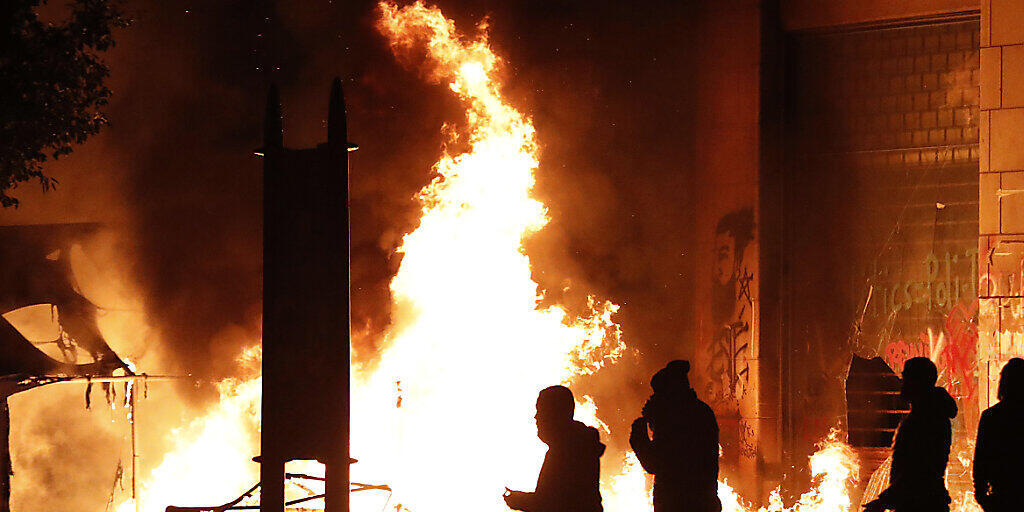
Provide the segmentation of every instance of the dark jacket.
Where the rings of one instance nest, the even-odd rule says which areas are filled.
[[[889,488],[882,492],[878,499],[889,508],[896,511],[913,510],[947,510],[951,500],[944,482],[945,471],[949,456],[951,443],[951,419],[958,413],[955,401],[943,387],[933,387],[927,395],[914,402],[911,412],[901,421],[894,440]]]
[[[975,495],[979,503],[989,512],[1017,510],[1024,510],[1024,403],[1012,403],[1005,400],[983,412],[979,424],[973,468]]]
[[[540,471],[535,491],[532,495],[528,508],[529,512],[603,512],[602,501],[599,488],[600,470],[600,458],[605,450],[605,445],[600,442],[598,430],[575,420],[571,428],[558,439],[551,440]]]
[[[719,431],[715,415],[709,406],[698,398],[692,389],[688,389],[679,396],[655,393],[644,407],[644,416],[651,428],[653,439],[647,437],[646,432],[634,432],[629,441],[643,468],[655,476],[654,491],[654,508],[656,512],[720,512],[722,507],[717,495],[718,481]]]

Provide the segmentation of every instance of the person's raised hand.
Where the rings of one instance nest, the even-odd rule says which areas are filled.
[[[642,409],[641,415],[645,418],[649,417],[650,415],[652,406],[651,405],[651,399],[648,399],[645,403]]]
[[[648,424],[647,420],[642,417],[633,421],[631,428],[630,438],[638,438],[642,439],[649,440],[648,428]]]
[[[525,511],[528,506],[529,497],[529,493],[508,489],[507,486],[503,496],[504,500],[510,509],[520,511]]]

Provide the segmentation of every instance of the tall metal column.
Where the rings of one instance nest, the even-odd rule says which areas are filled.
[[[264,158],[264,277],[261,511],[281,512],[284,506],[283,463],[299,459],[316,459],[326,464],[326,505],[328,512],[348,512],[349,484],[349,248],[348,153],[356,147],[347,142],[346,116],[341,81],[335,78],[330,94],[327,141],[310,149],[291,149],[284,147],[280,105],[275,87],[268,96],[263,147],[258,151]]]
[[[327,147],[332,162],[343,162],[340,198],[345,202],[337,213],[339,226],[344,226],[342,240],[344,258],[339,258],[343,263],[344,287],[344,315],[346,326],[343,347],[339,347],[338,365],[336,377],[340,386],[339,394],[342,401],[337,404],[335,422],[336,436],[326,457],[325,512],[349,512],[350,475],[350,334],[349,327],[351,302],[349,286],[351,270],[350,238],[349,167],[348,152],[357,148],[348,142],[347,127],[347,116],[341,80],[334,78],[329,99]]]
[[[11,482],[12,469],[9,446],[9,437],[10,417],[7,396],[3,396],[0,400],[0,512],[10,512],[10,506]]]

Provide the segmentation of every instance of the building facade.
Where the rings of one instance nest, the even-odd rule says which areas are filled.
[[[720,415],[725,473],[760,475],[758,481],[740,481],[740,489],[754,499],[780,484],[797,492],[808,480],[806,459],[833,427],[845,433],[852,444],[868,446],[896,426],[867,422],[856,415],[878,413],[847,408],[847,383],[852,357],[880,358],[898,375],[906,358],[924,354],[938,363],[941,381],[959,401],[954,458],[969,461],[979,412],[994,404],[998,373],[1007,358],[1024,355],[1024,194],[1024,134],[1024,0],[859,2],[733,0],[705,4],[700,11],[695,157],[698,234],[695,366],[699,391]],[[950,487],[969,487],[969,466],[953,461],[949,474]]]

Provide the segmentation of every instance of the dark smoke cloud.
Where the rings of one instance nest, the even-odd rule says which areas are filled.
[[[686,78],[695,74],[696,9],[685,3],[598,3],[564,1],[556,2],[528,2],[521,6],[491,6],[494,42],[509,62],[510,93],[534,119],[543,150],[536,192],[550,208],[551,223],[526,246],[534,264],[534,276],[553,300],[578,305],[586,292],[621,304],[618,320],[627,344],[638,351],[575,386],[593,395],[605,422],[612,428],[611,446],[624,449],[629,422],[638,415],[641,402],[650,392],[648,377],[672,358],[691,357],[693,345],[693,261],[693,184],[696,81]],[[569,283],[569,294],[559,293]]]
[[[352,140],[362,145],[352,160],[354,328],[378,333],[387,323],[387,282],[399,263],[391,254],[405,232],[415,227],[419,211],[411,196],[429,180],[429,167],[440,151],[442,123],[461,121],[461,109],[446,89],[397,62],[374,27],[377,13],[374,2],[170,2],[144,0],[127,3],[135,25],[119,34],[117,47],[108,55],[112,76],[111,128],[56,168],[64,184],[59,192],[31,200],[18,219],[115,221],[128,233],[125,244],[149,314],[178,370],[216,378],[233,372],[231,360],[246,340],[228,343],[217,333],[243,326],[257,339],[260,308],[260,162],[250,151],[259,146],[265,93],[271,81],[280,85],[288,146],[312,147],[325,137],[327,90],[335,74],[345,80]],[[466,32],[475,33],[477,22],[489,16],[493,43],[507,63],[508,96],[535,119],[543,151],[537,191],[550,207],[552,224],[528,244],[538,279],[556,300],[568,279],[578,288],[624,304],[620,318],[633,345],[653,354],[675,354],[690,325],[691,250],[693,122],[696,88],[686,77],[694,63],[693,8],[675,3],[633,5],[576,1],[448,2],[440,5]]]
[[[117,463],[128,453],[126,440],[119,435],[125,424],[122,413],[102,407],[88,411],[82,405],[82,392],[75,386],[58,386],[47,389],[37,389],[13,396],[10,401],[12,414],[18,414],[16,425],[32,425],[34,428],[15,428],[11,434],[11,445],[17,448],[12,455],[15,473],[13,483],[12,510],[47,510],[90,511],[101,510],[113,487],[123,484],[117,480]],[[81,464],[81,448],[84,444],[90,446],[88,465]],[[88,425],[90,428],[67,428],[71,424]],[[66,471],[68,465],[75,467],[76,471]]]
[[[308,147],[324,141],[328,86],[336,74],[346,86],[350,138],[362,147],[352,158],[353,325],[359,358],[370,361],[388,319],[388,283],[400,260],[392,254],[402,235],[415,227],[420,209],[411,197],[430,180],[429,169],[440,153],[442,123],[462,122],[460,106],[444,86],[430,83],[415,68],[398,63],[375,28],[376,3],[360,1],[176,1],[140,0],[127,3],[135,25],[119,34],[117,46],[107,57],[112,70],[111,127],[54,168],[63,185],[51,195],[24,194],[21,212],[1,212],[5,222],[107,221],[117,226],[126,257],[168,365],[143,370],[187,372],[213,380],[232,374],[238,350],[259,339],[261,287],[261,164],[251,151],[259,146],[266,89],[272,81],[281,86],[286,146]],[[649,376],[669,359],[692,355],[694,269],[693,190],[696,98],[694,8],[679,2],[495,1],[438,3],[467,33],[489,15],[493,46],[507,61],[508,97],[535,120],[543,155],[536,192],[550,208],[551,224],[527,244],[538,281],[551,300],[581,306],[587,293],[618,303],[625,339],[638,353],[576,386],[595,397],[615,434],[614,444],[624,444],[626,425],[640,409]]]
[[[328,85],[333,76],[342,75],[347,87],[352,139],[365,148],[354,156],[352,172],[353,324],[368,349],[387,323],[387,283],[396,266],[389,255],[416,218],[416,205],[409,199],[429,178],[424,169],[439,145],[444,106],[422,101],[433,92],[415,76],[400,71],[373,29],[374,5],[336,5],[329,2],[263,2],[248,10],[239,5],[211,6],[204,2],[186,14],[180,6],[152,5],[135,29],[148,40],[158,33],[159,44],[126,63],[136,80],[129,89],[148,92],[132,100],[145,128],[141,143],[148,144],[132,177],[129,193],[136,223],[139,274],[148,295],[147,309],[160,325],[165,346],[174,353],[178,369],[218,379],[234,371],[230,361],[242,344],[256,339],[226,342],[216,334],[229,326],[258,326],[260,309],[260,162],[250,154],[258,146],[265,93],[271,81],[280,86],[285,120],[285,142],[292,147],[310,147],[324,140]],[[159,19],[152,31],[143,33],[146,19]]]

